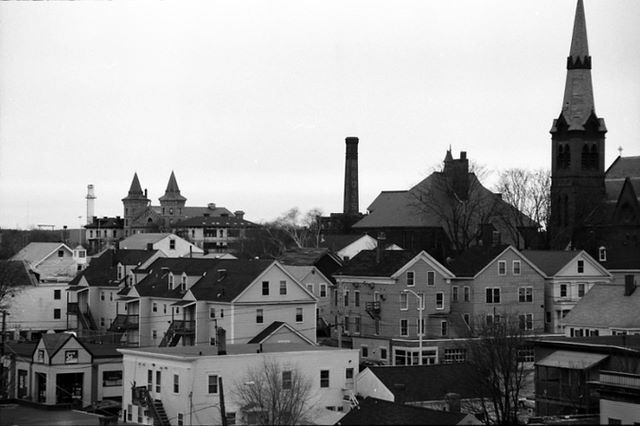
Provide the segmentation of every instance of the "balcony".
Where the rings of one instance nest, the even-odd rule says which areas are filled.
[[[78,315],[79,311],[79,304],[76,302],[68,302],[67,305],[67,314],[72,315]]]
[[[119,314],[114,321],[109,329],[109,331],[123,332],[127,330],[137,330],[139,325],[139,315],[127,315]]]
[[[159,346],[161,347],[172,346],[176,346],[182,337],[184,342],[191,342],[195,336],[195,320],[174,320],[168,329]]]

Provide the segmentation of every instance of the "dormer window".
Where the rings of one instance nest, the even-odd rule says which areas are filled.
[[[181,277],[181,291],[186,291],[187,283],[187,277],[185,273],[183,273]]]
[[[168,281],[169,289],[173,289],[174,283],[174,277],[172,273],[169,273],[168,277]]]
[[[607,261],[607,257],[606,248],[607,247],[601,246],[598,251],[599,261],[604,262],[602,261]]]
[[[124,274],[124,267],[120,262],[117,267],[117,279],[120,280],[123,278]]]

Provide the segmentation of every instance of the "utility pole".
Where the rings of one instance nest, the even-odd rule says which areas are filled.
[[[219,402],[220,408],[221,422],[222,426],[228,426],[227,423],[225,406],[224,402],[223,381],[221,376],[218,377],[219,387]]]

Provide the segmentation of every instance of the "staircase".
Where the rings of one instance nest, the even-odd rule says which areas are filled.
[[[172,346],[176,346],[180,339],[181,335],[177,333],[178,326],[175,324],[177,324],[174,320],[168,329],[159,345],[161,347]]]
[[[141,396],[143,400],[144,406],[148,407],[153,419],[153,426],[171,426],[166,412],[164,408],[161,400],[153,399],[147,389],[143,387],[137,389],[139,389]]]
[[[91,314],[89,308],[88,310],[88,307],[86,312],[79,311],[78,314],[78,318],[84,330],[98,330],[97,325]]]

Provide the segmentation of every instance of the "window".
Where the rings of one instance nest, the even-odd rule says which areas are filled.
[[[528,313],[526,314],[520,314],[519,317],[519,324],[520,330],[527,331],[533,330],[533,315],[532,313]]]
[[[117,370],[113,371],[104,371],[102,377],[103,386],[106,387],[118,386],[122,386],[122,370]]]
[[[174,277],[172,273],[169,273],[168,277],[168,281],[169,289],[173,289],[174,281]]]
[[[457,286],[453,286],[452,289],[452,302],[458,302],[458,288]]]
[[[506,275],[506,261],[501,260],[499,261],[498,262],[498,275]]]
[[[533,363],[535,360],[535,353],[533,347],[525,347],[525,348],[517,350],[517,358],[518,362]]]
[[[181,291],[186,291],[187,277],[184,273],[181,277]]]
[[[152,339],[157,339],[157,330],[153,329],[155,330],[152,330]]]
[[[577,263],[577,273],[584,273],[584,260],[578,260]]]
[[[161,391],[161,371],[156,371],[156,381],[155,388],[157,393],[160,393]]]
[[[400,296],[400,309],[403,310],[408,310],[408,294],[406,293],[401,293]]]
[[[184,426],[184,414],[182,413],[177,413],[177,422],[178,426]],[[141,423],[140,419],[138,423]]]
[[[282,388],[286,390],[290,390],[292,387],[292,371],[288,370],[286,370],[282,372]]]
[[[287,293],[287,285],[286,281],[280,281],[280,295],[286,295]]]
[[[354,303],[355,307],[359,307],[360,305],[360,291],[354,291]]]
[[[462,348],[456,348],[452,349],[444,349],[444,358],[443,363],[461,363],[466,361],[466,349]]]
[[[170,239],[169,244],[169,249],[171,250],[175,250],[176,246],[176,241],[174,239]]]
[[[567,284],[560,284],[560,297],[567,297]]]
[[[155,302],[153,302],[152,306],[152,310],[153,312],[157,312],[157,303]]]
[[[361,353],[363,358],[368,358],[368,346],[364,345],[362,345],[361,348]]]
[[[420,320],[421,319],[417,319],[416,322],[416,327],[417,335],[424,335],[424,331],[425,327],[424,319]]]
[[[344,306],[347,307],[349,306],[349,290],[345,290],[344,293]]]
[[[61,309],[57,308],[53,310],[53,315],[54,319],[60,319],[61,317]]]
[[[355,317],[354,318],[354,333],[359,334],[361,331],[361,317],[357,316]]]
[[[100,319],[100,326],[103,327],[105,326],[105,319],[106,318],[102,317]]]
[[[348,382],[350,380],[352,381],[354,377],[354,368],[346,368],[345,371],[345,378]]]
[[[379,319],[375,319],[374,322],[374,333],[375,335],[379,335],[380,333],[380,321]]]
[[[226,412],[226,422],[228,426],[236,425],[236,413],[234,412]]]
[[[303,308],[296,308],[296,315],[295,319],[297,323],[303,322]]]
[[[579,283],[578,286],[578,297],[583,297],[585,294],[585,284],[583,283]]]
[[[216,375],[208,375],[207,380],[208,395],[209,394],[217,394],[218,392],[218,376]]]
[[[446,321],[441,321],[441,336],[447,336],[448,332],[448,322]]]
[[[147,389],[150,393],[153,389],[153,372],[152,370],[148,370],[147,373]]]
[[[469,302],[470,300],[470,287],[468,286],[464,286],[463,291],[463,301],[465,302]]]
[[[308,284],[306,284],[306,287],[308,291],[312,294],[314,294],[314,284],[312,283]]]
[[[518,289],[518,299],[520,303],[532,303],[533,301],[533,287],[521,287],[519,288]]]
[[[258,324],[262,324],[264,321],[263,313],[263,309],[257,309],[256,312],[256,323]]]
[[[546,311],[545,314],[545,322],[547,323],[551,323],[551,313],[550,311]]]
[[[175,393],[179,393],[179,375],[175,374],[174,373],[173,380],[173,392]]]
[[[263,281],[262,284],[262,295],[264,296],[268,296],[269,294],[269,281]]]
[[[105,292],[103,291],[101,291],[100,296],[100,300],[103,301],[105,300]]]
[[[349,316],[344,316],[344,329],[345,333],[349,333],[350,331],[350,325]]]
[[[321,370],[320,373],[320,387],[323,388],[328,388],[330,384],[330,379],[329,370]]]
[[[57,289],[55,290],[54,291],[54,300],[60,300],[61,298],[61,290]]]
[[[400,322],[400,335],[403,336],[408,336],[408,320],[406,319],[401,319]]]
[[[325,298],[327,295],[327,285],[325,284],[320,284],[320,296],[321,298]]]
[[[62,250],[58,250],[58,257],[64,257],[64,250],[60,249]]]
[[[486,288],[486,303],[490,304],[497,303],[495,304],[500,303],[500,288]]]
[[[132,410],[133,412],[133,406],[130,404],[128,404],[127,416],[127,420],[130,422],[132,421],[133,417]]]
[[[437,310],[441,310],[444,309],[444,293],[442,292],[437,292],[436,295],[436,308]]]
[[[499,322],[501,317],[500,316],[499,314],[487,314],[486,319],[486,324],[488,325],[492,325],[493,323],[497,323]]]
[[[388,358],[388,352],[386,347],[380,347],[380,359],[385,360]]]
[[[513,275],[520,275],[521,273],[521,261],[519,260],[514,260],[512,263],[512,271]]]
[[[433,271],[428,271],[427,274],[427,285],[435,285],[435,272]]]
[[[210,307],[210,310],[209,315],[210,319],[215,319],[216,317],[216,311],[215,307]]]
[[[413,271],[408,271],[406,275],[406,285],[409,286],[414,286],[415,284],[415,272]]]
[[[598,251],[599,261],[601,261],[602,262],[607,260],[607,255],[606,248],[603,246],[601,246]]]

